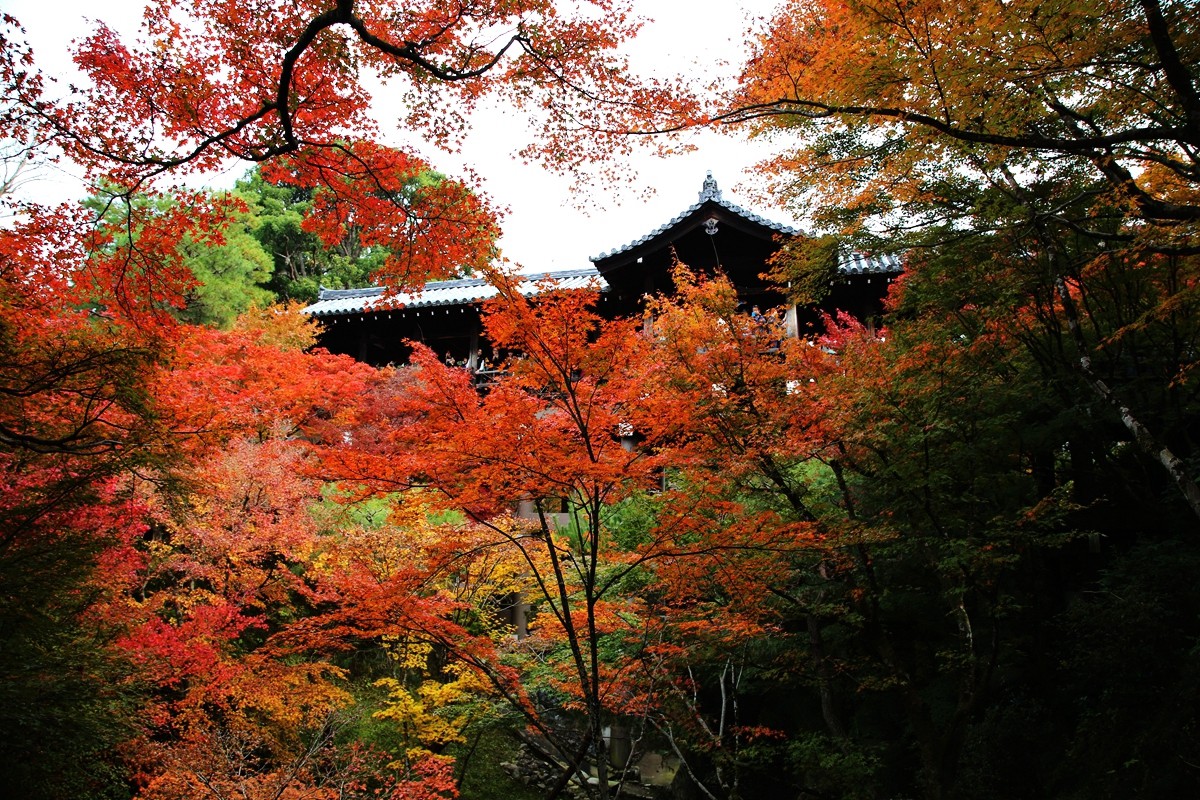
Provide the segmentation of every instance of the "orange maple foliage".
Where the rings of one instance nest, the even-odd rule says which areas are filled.
[[[268,164],[286,155],[304,185],[319,185],[328,190],[318,204],[338,213],[326,225],[337,228],[353,218],[364,232],[399,248],[384,275],[414,286],[486,258],[495,216],[456,183],[424,190],[412,204],[397,197],[391,185],[420,161],[411,154],[378,146],[368,83],[378,79],[403,109],[399,123],[420,138],[444,148],[457,148],[478,102],[489,94],[545,118],[542,143],[529,151],[565,170],[625,142],[599,131],[627,130],[636,119],[659,116],[683,102],[677,86],[633,83],[616,48],[639,29],[626,2],[601,0],[567,6],[546,0],[452,4],[433,2],[396,4],[379,0],[318,0],[250,8],[219,2],[180,3],[157,0],[148,4],[138,37],[126,36],[102,23],[76,47],[75,60],[88,79],[63,101],[43,96],[41,81],[15,35],[5,39],[5,73],[13,87],[7,111],[22,141],[50,143],[88,170],[89,178],[133,191],[149,191],[156,181],[224,167],[231,159]]]
[[[209,198],[168,185],[187,174],[209,172],[237,159],[262,164],[274,178],[313,189],[316,213],[308,221],[327,243],[354,232],[366,247],[381,245],[390,253],[377,278],[392,287],[409,287],[481,266],[492,257],[497,215],[479,196],[452,180],[405,188],[425,167],[416,155],[377,144],[366,82],[381,78],[407,111],[401,122],[416,135],[443,147],[456,147],[478,100],[492,94],[548,117],[544,158],[565,167],[603,151],[579,131],[603,126],[580,121],[603,115],[655,114],[678,95],[666,87],[632,86],[615,48],[639,28],[623,2],[599,0],[568,9],[546,0],[459,5],[431,2],[398,8],[378,0],[322,0],[249,8],[221,2],[180,3],[160,0],[148,4],[138,36],[130,38],[99,22],[94,33],[77,45],[74,59],[88,80],[61,99],[48,95],[14,19],[5,15],[0,74],[8,91],[0,110],[19,149],[59,153],[84,167],[89,179],[112,196],[169,192],[177,202],[168,213],[129,206],[116,230],[99,225],[75,258],[77,277],[87,275],[96,300],[111,312],[146,322],[144,314],[180,304],[193,279],[182,266],[177,245],[183,239],[218,242],[229,215]]]
[[[301,795],[334,796],[332,783],[366,778],[369,761],[382,780],[397,780],[386,760],[353,758],[333,741],[351,701],[343,669],[331,660],[340,647],[308,639],[301,658],[287,642],[300,637],[298,625],[312,610],[341,591],[355,591],[349,572],[341,572],[334,594],[321,565],[331,544],[322,528],[323,482],[310,455],[314,441],[340,436],[350,422],[356,397],[387,375],[343,358],[303,351],[312,341],[312,324],[292,310],[273,309],[245,315],[231,331],[178,327],[170,350],[137,377],[154,394],[152,444],[160,458],[140,471],[127,473],[118,485],[138,502],[125,509],[131,535],[111,544],[97,561],[93,579],[104,595],[87,613],[102,621],[130,668],[129,682],[147,692],[140,711],[142,732],[124,746],[125,762],[137,772],[142,797],[168,798],[237,790],[253,796]],[[404,593],[405,602],[418,606],[415,594]],[[403,618],[385,630],[402,631]]]
[[[147,168],[152,172],[179,166],[206,170],[231,155],[255,162],[308,147],[331,146],[342,137],[373,132],[362,75],[376,72],[409,110],[403,123],[441,143],[454,143],[479,97],[497,90],[517,104],[580,103],[610,94],[622,79],[609,54],[613,47],[636,29],[621,6],[604,0],[569,12],[546,0],[476,4],[469,7],[437,3],[409,4],[399,11],[389,2],[358,0],[311,0],[282,7],[247,8],[220,3],[195,3],[185,8],[167,0],[158,0],[146,11],[142,40],[129,44],[104,24],[80,48],[78,60],[97,87],[56,119],[73,154],[87,161],[98,152],[137,171]],[[103,132],[115,129],[122,131],[121,142]]]
[[[628,417],[624,408],[632,383],[628,365],[642,343],[632,322],[602,322],[591,308],[595,293],[552,290],[535,303],[518,294],[498,275],[502,298],[489,307],[485,323],[493,344],[509,354],[500,377],[481,395],[468,371],[445,366],[429,349],[416,346],[412,366],[397,373],[397,383],[378,394],[378,416],[361,430],[368,441],[331,452],[327,463],[350,484],[366,491],[387,492],[423,486],[426,498],[466,517],[471,526],[449,530],[447,565],[465,564],[460,530],[479,551],[491,550],[519,560],[530,602],[538,604],[537,632],[523,647],[534,654],[543,638],[566,649],[562,686],[586,712],[592,744],[602,743],[599,726],[610,676],[599,653],[600,638],[622,622],[616,599],[608,600],[616,578],[605,574],[606,565],[625,558],[612,545],[601,520],[605,507],[652,484],[653,460],[622,446],[620,431]],[[540,722],[531,703],[518,703],[569,764],[564,780],[577,769],[587,751],[576,752]],[[514,500],[527,499],[534,511],[523,521],[514,520],[509,513]],[[497,680],[493,669],[490,677],[502,692],[521,698]],[[551,498],[559,498],[565,517],[552,505]]]
[[[1141,218],[1158,222],[1196,219],[1194,160],[1196,90],[1187,74],[1196,46],[1196,28],[1185,3],[1123,0],[1090,0],[1086,2],[974,2],[968,5],[931,0],[917,2],[826,0],[790,3],[778,11],[742,73],[742,91],[730,102],[724,119],[784,128],[817,120],[836,120],[840,131],[874,136],[861,152],[872,150],[879,158],[851,156],[844,150],[802,149],[776,164],[782,184],[806,167],[820,173],[824,195],[852,206],[870,207],[871,197],[919,190],[922,177],[953,164],[989,172],[1003,165],[1047,175],[1068,162],[1109,184],[1115,200]],[[1150,175],[1174,176],[1166,185]]]
[[[351,141],[336,149],[306,151],[265,164],[262,176],[270,181],[314,190],[313,207],[304,222],[305,229],[318,235],[327,246],[333,247],[352,235],[363,248],[384,247],[388,257],[372,278],[392,288],[417,289],[427,280],[448,279],[485,266],[495,254],[493,244],[498,234],[494,212],[464,186],[451,180],[419,181],[431,168],[422,160],[398,150],[366,141]]]
[[[748,638],[766,636],[776,623],[769,600],[773,588],[789,585],[798,559],[822,548],[820,532],[792,469],[807,459],[826,457],[834,442],[808,382],[837,367],[828,351],[799,342],[782,343],[781,331],[763,331],[746,315],[734,313],[735,297],[728,282],[695,280],[682,269],[675,275],[681,298],[654,301],[649,335],[635,321],[603,321],[594,310],[595,294],[551,287],[535,301],[522,297],[499,276],[501,297],[489,304],[485,321],[490,341],[509,357],[481,393],[469,371],[444,365],[431,350],[416,345],[412,364],[374,392],[353,438],[325,454],[326,464],[354,496],[420,490],[423,501],[465,516],[469,523],[427,533],[446,550],[445,569],[460,568],[488,550],[520,559],[522,590],[534,609],[529,638],[506,648],[528,681],[550,688],[562,708],[578,712],[588,721],[590,748],[606,748],[599,726],[606,714],[619,713],[666,719],[692,691],[685,687],[690,645],[703,640],[708,653],[736,653]],[[616,531],[609,515],[658,486],[657,513],[649,527]],[[522,708],[568,764],[564,782],[587,754],[558,741],[537,717],[537,708],[523,701]],[[711,747],[738,746],[730,728],[709,741]],[[764,491],[784,499],[774,507],[754,499]],[[628,594],[629,581],[654,587]],[[512,507],[523,499],[523,517],[512,518]],[[665,647],[668,638],[689,644]],[[670,484],[661,492],[664,467]]]
[[[167,367],[155,378],[154,393],[169,416],[175,435],[173,445],[186,448],[193,439],[200,449],[237,437],[301,436],[313,440],[340,435],[355,417],[354,399],[372,385],[385,379],[387,375],[348,358],[304,351],[315,342],[315,324],[294,308],[277,307],[245,314],[229,332],[200,327],[180,328],[167,360]]]

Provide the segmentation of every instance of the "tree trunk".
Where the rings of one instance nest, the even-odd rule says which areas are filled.
[[[1167,472],[1196,517],[1200,522],[1200,489],[1184,463],[1141,422],[1127,406],[1123,404],[1112,389],[1093,371],[1085,339],[1079,325],[1076,307],[1063,278],[1057,273],[1054,277],[1055,289],[1063,306],[1069,329],[1079,352],[1076,368],[1091,389],[1118,413],[1122,423],[1131,435],[1135,446],[1145,455],[1159,462]]]

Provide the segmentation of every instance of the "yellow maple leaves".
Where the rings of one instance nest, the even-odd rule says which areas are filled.
[[[440,681],[429,676],[410,686],[395,678],[378,679],[374,685],[387,691],[386,706],[373,714],[373,718],[395,722],[408,745],[405,755],[412,762],[422,755],[432,753],[448,744],[466,742],[464,731],[476,719],[486,714],[486,707],[478,702],[489,690],[477,673],[458,663],[453,663],[444,668],[449,679]],[[418,645],[405,649],[405,663],[414,663],[417,653],[432,651],[431,647]]]

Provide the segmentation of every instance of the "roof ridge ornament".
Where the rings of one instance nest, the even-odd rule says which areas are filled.
[[[704,202],[708,200],[720,201],[722,198],[722,194],[713,175],[711,170],[707,172],[706,177],[702,185],[702,189],[699,195],[699,202]]]

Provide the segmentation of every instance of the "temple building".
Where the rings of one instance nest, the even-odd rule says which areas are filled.
[[[887,286],[902,270],[896,256],[872,257],[849,253],[839,256],[826,300],[817,308],[800,308],[788,303],[785,291],[761,277],[771,256],[790,239],[804,235],[799,230],[767,219],[726,200],[711,173],[707,174],[697,200],[667,222],[636,239],[592,258],[588,267],[527,275],[518,289],[534,296],[548,279],[565,288],[598,287],[601,291],[598,313],[611,318],[640,314],[645,296],[672,293],[671,268],[678,260],[699,273],[722,273],[732,281],[745,308],[780,309],[790,335],[804,335],[822,312],[845,311],[867,321],[880,314]],[[325,322],[319,342],[326,349],[373,364],[402,363],[409,356],[404,341],[419,341],[456,363],[477,369],[495,359],[483,335],[481,305],[497,291],[481,278],[430,282],[418,293],[387,294],[383,288],[321,290],[318,301],[303,310]]]

